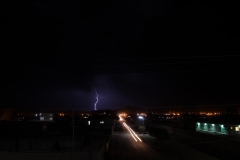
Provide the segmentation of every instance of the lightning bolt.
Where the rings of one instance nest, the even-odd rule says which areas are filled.
[[[98,100],[98,94],[96,90],[95,92],[97,96],[96,97],[96,101],[94,105],[94,109],[97,110],[96,106],[98,102],[99,98]]]

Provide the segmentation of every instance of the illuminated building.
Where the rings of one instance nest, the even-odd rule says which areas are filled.
[[[226,124],[220,123],[210,123],[200,122],[196,122],[196,131],[199,132],[203,132],[213,134],[217,134],[234,135],[240,135],[240,124],[228,124],[224,123]]]
[[[51,113],[39,113],[40,121],[53,121],[53,115],[55,114]]]

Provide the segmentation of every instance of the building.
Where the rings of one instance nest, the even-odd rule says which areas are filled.
[[[240,124],[227,124],[222,123],[220,124],[212,123],[196,122],[196,131],[199,132],[204,132],[213,134],[213,133],[217,134],[234,135],[238,135],[236,134],[240,135],[240,130],[239,132],[240,126]]]
[[[54,114],[52,113],[39,113],[39,115],[37,114],[34,116],[39,116],[41,122],[42,121],[53,121],[53,118]]]

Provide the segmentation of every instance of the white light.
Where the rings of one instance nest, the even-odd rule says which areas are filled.
[[[121,122],[123,119],[120,115],[119,117]]]
[[[206,123],[203,125],[208,125]]]
[[[104,121],[100,121],[100,124],[104,124]]]
[[[200,125],[200,123],[196,123],[199,125]]]
[[[145,119],[141,116],[137,117],[140,119]]]
[[[221,125],[221,127],[224,127],[224,125]]]
[[[90,121],[88,121],[88,125],[90,125]]]
[[[89,117],[85,117],[83,118],[87,118]]]
[[[41,114],[42,113],[38,114],[41,115]]]
[[[212,126],[215,126],[213,123]]]
[[[38,114],[35,114],[35,116],[38,116]]]

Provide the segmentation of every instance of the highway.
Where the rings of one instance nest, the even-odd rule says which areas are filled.
[[[118,131],[113,134],[118,137],[118,148],[114,150],[111,150],[111,153],[115,155],[120,160],[131,160],[135,159],[140,160],[147,160],[145,159],[153,160],[157,160],[161,159],[163,160],[167,159],[164,155],[157,152],[149,146],[139,138],[139,140],[136,136],[131,129],[127,127],[127,125],[124,121],[120,121],[121,124],[123,128],[123,131]]]
[[[165,147],[158,147],[154,144],[158,143],[155,138],[148,135],[148,134],[144,135],[140,135],[134,132],[124,120],[125,119],[122,119],[118,122],[122,125],[123,131],[114,131],[113,138],[114,143],[114,147],[110,145],[109,150],[110,153],[119,160],[134,160],[132,159],[141,160],[160,160],[158,159],[165,160],[176,159],[183,160],[203,160],[201,159],[210,160],[217,160],[217,159],[208,155],[191,148],[185,145],[182,145],[174,141],[174,139],[167,142]]]

